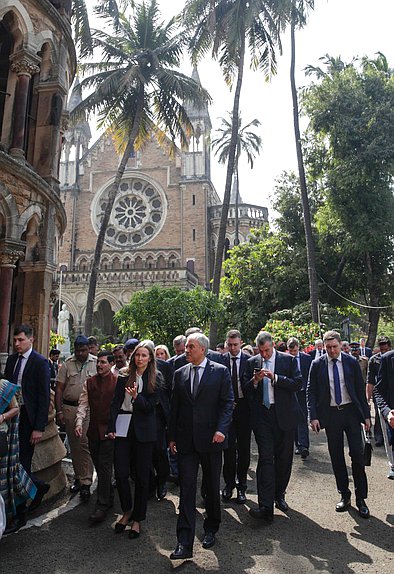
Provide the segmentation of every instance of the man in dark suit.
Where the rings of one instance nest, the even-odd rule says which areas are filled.
[[[241,383],[249,356],[241,351],[242,341],[240,332],[234,329],[228,332],[226,338],[226,345],[228,352],[223,354],[223,361],[229,370],[232,382],[234,397],[234,408],[228,438],[228,447],[224,452],[223,475],[225,482],[225,486],[222,492],[222,499],[227,502],[232,498],[233,490],[237,488],[237,503],[242,504],[246,502],[247,475],[250,463],[250,449],[251,437],[250,414],[248,403],[243,394]]]
[[[175,357],[173,364],[173,370],[174,372],[188,363],[186,353],[183,353]],[[220,364],[224,364],[223,361],[223,357],[222,353],[208,349],[206,355],[209,360]],[[197,333],[202,333],[201,329],[197,327],[191,327],[186,331],[185,336],[188,337],[192,334]]]
[[[360,340],[360,356],[363,357],[367,357],[368,359],[372,357],[372,349],[366,346],[366,343],[365,338],[362,337]]]
[[[175,372],[171,406],[169,430],[169,445],[173,453],[178,453],[178,459],[180,486],[180,498],[179,515],[177,523],[177,547],[170,556],[171,560],[192,558],[195,530],[197,473],[200,462],[204,473],[206,489],[206,517],[204,521],[204,531],[203,548],[211,548],[215,542],[215,534],[219,528],[221,519],[220,504],[220,479],[223,449],[227,447],[227,437],[233,410],[233,394],[230,376],[227,368],[213,362],[206,358],[209,342],[203,333],[194,333],[188,336],[186,347],[186,354],[189,364]]]
[[[307,409],[306,396],[306,390],[310,367],[312,360],[310,355],[299,350],[299,342],[297,338],[291,337],[287,342],[287,346],[289,353],[296,358],[297,364],[302,376],[302,389],[296,393],[296,395],[300,410],[299,415],[300,419],[297,428],[295,439],[295,454],[301,456],[301,459],[305,460],[309,455],[309,433]]]
[[[19,432],[19,454],[20,462],[37,486],[37,494],[30,508],[37,508],[43,497],[49,491],[49,485],[31,476],[31,466],[35,445],[40,442],[47,423],[50,399],[50,369],[48,360],[33,349],[34,336],[32,328],[28,325],[23,324],[14,328],[14,344],[16,353],[9,356],[7,360],[4,375],[7,380],[21,386],[21,390],[18,400],[20,407]],[[20,527],[26,522],[25,508],[21,506],[19,514]]]
[[[322,339],[317,339],[315,342],[315,348],[311,350],[308,354],[312,357],[312,359],[318,358],[327,352],[324,349],[324,344]]]
[[[382,354],[379,371],[377,379],[377,383],[374,388],[374,395],[376,402],[384,420],[387,421],[388,426],[385,436],[386,449],[390,467],[388,478],[394,479],[394,350]],[[382,426],[383,433],[386,430]],[[391,453],[390,450],[390,443],[391,445]]]
[[[258,447],[257,484],[259,508],[249,510],[252,517],[262,519],[269,523],[273,521],[273,507],[275,502],[277,508],[284,512],[288,510],[285,494],[291,473],[293,454],[294,433],[298,420],[298,408],[295,393],[302,389],[302,378],[295,358],[288,354],[276,351],[271,334],[262,330],[255,339],[260,354],[248,359],[243,379],[243,391],[249,402],[251,417],[251,424]]]
[[[173,370],[174,364],[175,359],[180,355],[184,354],[185,350],[186,338],[186,336],[182,335],[177,335],[173,340],[173,347],[175,354],[171,358],[167,360],[167,362],[171,367],[172,371]]]
[[[341,337],[336,331],[328,331],[324,336],[324,341],[327,354],[312,362],[307,389],[307,399],[309,419],[312,430],[318,432],[325,427],[330,456],[338,490],[341,495],[341,500],[336,506],[336,512],[342,512],[350,507],[351,494],[349,488],[349,479],[344,454],[344,433],[346,434],[350,453],[353,479],[355,487],[356,503],[361,517],[369,518],[369,510],[365,503],[368,487],[364,463],[361,424],[365,425],[366,432],[371,428],[370,413],[360,367],[353,357],[341,352]]]

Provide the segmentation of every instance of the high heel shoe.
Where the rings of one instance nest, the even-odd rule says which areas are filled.
[[[131,521],[130,518],[126,524],[121,523],[120,521],[116,522],[114,527],[115,533],[123,533],[126,528],[126,526],[130,525]]]
[[[133,521],[131,529],[129,532],[129,538],[131,539],[135,539],[139,537],[141,532],[140,530],[138,531],[133,529],[134,523]]]

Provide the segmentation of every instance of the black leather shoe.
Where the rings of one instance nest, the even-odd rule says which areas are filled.
[[[350,496],[342,496],[342,497],[339,503],[336,504],[335,510],[338,512],[343,512],[347,510],[350,506]]]
[[[96,509],[94,513],[92,513],[89,517],[89,521],[93,526],[93,524],[97,524],[105,520],[106,516],[106,512],[105,511],[100,509]]]
[[[245,489],[237,489],[237,495],[236,502],[239,504],[245,504],[247,500],[246,498]]]
[[[165,483],[163,484],[158,484],[157,489],[156,496],[157,494],[157,499],[160,501],[164,499],[167,493],[167,488]]]
[[[80,497],[83,502],[88,502],[90,497],[90,486],[88,485],[81,485],[80,490]]]
[[[204,549],[208,549],[215,545],[215,534],[212,532],[206,532],[203,539],[202,546]]]
[[[184,546],[180,543],[178,543],[174,551],[171,553],[170,558],[172,560],[179,560],[192,558],[192,550]]]
[[[277,498],[275,502],[275,507],[281,511],[285,513],[289,510],[289,506],[284,497],[279,497],[281,498]]]
[[[309,450],[307,448],[303,448],[301,451],[301,459],[304,460],[309,456]]]
[[[384,442],[383,439],[377,439],[375,442],[375,446],[378,447],[379,447],[383,446]]]
[[[296,447],[294,454],[297,455],[301,455],[301,449],[300,447]]]
[[[233,492],[233,488],[231,488],[226,485],[222,492],[222,500],[226,502],[230,500],[231,500]]]
[[[18,517],[20,518],[15,518],[14,520],[9,527],[8,526],[2,535],[6,535],[11,534],[16,532],[21,528],[26,525],[27,521],[28,520],[24,517]]]
[[[37,487],[37,491],[34,499],[30,505],[28,510],[33,511],[39,507],[45,494],[49,491],[50,487],[50,485],[45,483],[39,483]]]
[[[75,494],[79,492],[81,487],[80,481],[77,478],[74,482],[74,483],[70,488],[70,492],[73,494]]]
[[[136,539],[140,537],[141,532],[131,529],[129,532],[129,536],[128,534],[129,539]]]
[[[363,518],[369,518],[370,516],[370,512],[368,507],[363,499],[361,499],[356,501],[356,505],[358,509],[359,515]]]
[[[250,509],[249,512],[250,516],[251,516],[256,519],[260,519],[263,520],[268,523],[272,523],[273,521],[273,510],[267,507],[262,506],[262,507],[255,509]]]

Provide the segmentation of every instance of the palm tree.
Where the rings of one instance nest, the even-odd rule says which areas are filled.
[[[295,77],[295,29],[301,27],[306,24],[307,9],[314,9],[314,0],[292,0],[291,25],[291,54],[290,77],[291,89],[293,105],[293,119],[300,188],[303,212],[305,236],[309,286],[312,321],[318,324],[319,320],[318,299],[318,290],[316,270],[316,263],[315,250],[307,188],[300,133],[298,98]]]
[[[239,109],[246,51],[247,45],[251,54],[252,67],[263,71],[267,79],[276,71],[275,47],[281,50],[280,33],[285,23],[289,21],[290,13],[288,9],[288,2],[279,0],[264,1],[260,0],[187,0],[183,15],[184,22],[190,34],[190,51],[195,62],[211,51],[213,58],[218,60],[227,84],[231,87],[235,84],[232,114],[232,121],[225,187],[213,276],[212,289],[214,294],[219,295],[221,273],[232,181],[234,170],[237,145]],[[211,339],[216,339],[214,328],[211,332]]]
[[[234,177],[236,182],[235,223],[235,245],[239,245],[239,230],[238,213],[239,191],[239,159],[242,152],[246,153],[248,164],[253,170],[254,160],[257,154],[259,154],[262,143],[261,137],[252,131],[249,131],[251,127],[260,127],[260,122],[257,118],[242,127],[242,120],[240,115],[238,119],[237,142],[235,158]],[[228,159],[230,148],[232,128],[232,115],[230,111],[228,119],[221,117],[222,125],[218,130],[219,136],[212,140],[212,147],[216,149],[215,153],[218,157],[219,163],[225,164]]]
[[[124,13],[120,11],[116,0],[102,2],[97,12],[106,22],[102,29],[112,28],[111,34],[101,30],[92,30],[93,46],[100,50],[101,62],[89,63],[79,66],[85,75],[91,73],[81,83],[82,88],[96,88],[73,112],[75,119],[80,119],[88,113],[98,112],[99,127],[107,127],[111,132],[122,156],[114,182],[110,189],[96,244],[90,279],[85,321],[85,332],[90,333],[92,329],[94,303],[98,273],[105,236],[113,205],[128,161],[133,149],[139,149],[153,132],[159,142],[172,154],[176,150],[176,138],[185,146],[191,134],[192,127],[182,102],[189,102],[201,107],[210,99],[206,91],[195,81],[176,70],[179,66],[182,54],[182,38],[174,33],[176,25],[175,17],[166,25],[158,22],[160,15],[156,0],[138,3],[128,0]]]

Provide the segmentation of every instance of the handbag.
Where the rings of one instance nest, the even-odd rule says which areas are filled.
[[[366,432],[364,427],[363,427],[364,449],[363,456],[364,454],[364,462],[365,466],[371,466],[372,450],[373,450],[371,442],[371,436],[370,432]]]
[[[0,457],[3,457],[7,455],[8,453],[8,441],[7,432],[4,431],[0,431]]]

